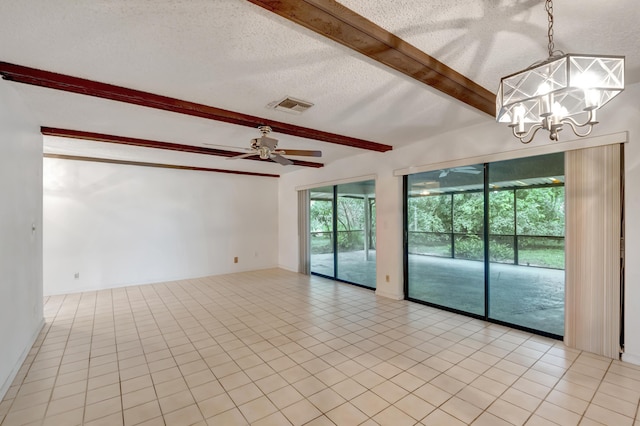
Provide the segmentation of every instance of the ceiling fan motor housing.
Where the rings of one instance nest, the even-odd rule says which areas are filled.
[[[250,149],[248,153],[233,157],[231,159],[252,157],[250,156],[257,155],[263,160],[272,160],[282,165],[290,165],[295,162],[282,156],[288,153],[292,155],[313,156],[320,157],[322,152],[318,151],[302,150],[277,150],[278,139],[267,137],[267,135],[272,129],[268,126],[260,126],[259,128],[262,133],[262,137],[251,139]]]
[[[277,146],[278,140],[273,138],[268,137],[265,135],[261,136],[258,140],[257,138],[257,143],[258,147],[263,147],[271,150],[275,150]]]

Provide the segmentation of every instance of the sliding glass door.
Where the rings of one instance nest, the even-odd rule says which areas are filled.
[[[406,231],[405,262],[406,266],[405,293],[407,298],[478,317],[554,336],[562,336],[564,332],[564,155],[560,153],[536,157],[437,170],[406,176]]]
[[[335,265],[334,258],[334,186],[310,189],[310,204],[309,208],[310,222],[310,272],[330,277],[334,276]]]
[[[375,220],[375,181],[371,180],[314,189],[310,191],[311,272],[323,276],[375,289],[376,283]]]
[[[483,201],[483,164],[471,166],[427,172],[408,176],[407,207],[408,220],[407,227],[408,251],[407,255],[408,275],[408,297],[456,310],[480,315],[484,314],[484,270],[483,263],[484,253],[483,230],[484,226]]]
[[[564,335],[564,232],[565,226],[564,205],[564,154],[557,154],[492,163],[488,169],[490,219],[489,251],[490,255],[489,272],[489,318],[559,336]]]
[[[344,281],[351,282],[371,287],[375,287],[376,276],[375,271],[375,208],[374,181],[366,181],[341,185],[337,185],[337,261],[338,267],[336,278]]]

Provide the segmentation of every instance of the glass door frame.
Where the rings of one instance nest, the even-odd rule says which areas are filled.
[[[375,282],[373,287],[363,284],[339,278],[339,267],[338,222],[338,204],[339,188],[340,184],[326,185],[325,187],[332,186],[332,229],[333,239],[332,243],[333,265],[333,276],[315,272],[311,268],[311,262],[310,265],[310,274],[364,288],[370,290],[375,291],[377,286]],[[372,219],[372,211],[375,200],[375,196],[374,198],[363,198],[364,207],[368,212],[367,216],[370,222]],[[371,222],[368,227],[370,233],[376,226]],[[371,235],[366,235],[366,231],[364,238],[365,238],[371,241]],[[313,188],[309,190],[311,195]],[[365,180],[363,182],[367,182],[371,180]],[[361,182],[351,182],[356,184]],[[309,204],[311,201],[311,196],[309,199]]]
[[[488,169],[490,162],[483,163],[483,195],[484,201],[483,218],[484,260],[483,258],[484,270],[484,315],[480,315],[473,313],[409,297],[409,207],[408,203],[409,187],[409,175],[404,175],[402,187],[403,195],[402,207],[403,211],[403,283],[404,299],[413,302],[418,303],[473,318],[542,336],[558,340],[562,340],[564,336],[559,335],[548,332],[495,319],[490,317],[490,246],[489,242],[490,234],[490,209],[488,208],[490,200],[490,175]]]

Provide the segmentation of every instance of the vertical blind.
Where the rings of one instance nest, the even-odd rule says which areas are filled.
[[[309,224],[309,190],[298,190],[298,230],[299,252],[299,261],[298,272],[306,275],[310,275],[310,269]]]
[[[621,245],[622,196],[621,161],[623,145],[608,145],[569,151],[565,155],[566,243],[565,342],[568,346],[617,359],[620,353]]]

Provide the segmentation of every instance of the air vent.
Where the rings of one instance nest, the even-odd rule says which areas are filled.
[[[290,97],[287,97],[281,100],[272,102],[267,105],[267,107],[273,109],[284,112],[296,114],[300,114],[313,106],[315,104],[305,101],[304,101]]]

